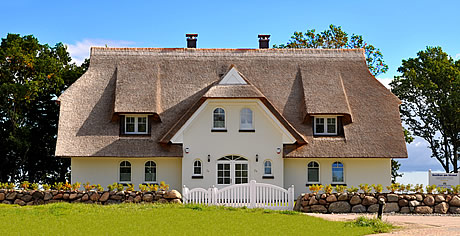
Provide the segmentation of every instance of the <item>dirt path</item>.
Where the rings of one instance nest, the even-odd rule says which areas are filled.
[[[415,235],[419,236],[426,235],[438,235],[449,236],[460,235],[460,216],[451,216],[447,215],[443,216],[432,216],[410,215],[388,215],[383,214],[383,220],[391,223],[394,225],[403,227],[390,233],[378,234],[379,235]],[[350,221],[360,216],[373,217],[377,216],[374,214],[323,214],[307,213],[308,215],[334,221]]]

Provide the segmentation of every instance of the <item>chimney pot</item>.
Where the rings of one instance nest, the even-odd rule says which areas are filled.
[[[187,40],[187,48],[196,48],[197,42],[197,40],[198,34],[186,34]]]
[[[268,49],[269,47],[269,41],[270,35],[266,34],[260,34],[258,35],[259,41],[259,49]]]

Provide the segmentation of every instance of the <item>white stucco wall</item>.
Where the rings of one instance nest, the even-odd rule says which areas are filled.
[[[105,188],[109,185],[115,182],[119,182],[119,166],[122,161],[129,161],[131,164],[131,183],[134,184],[136,189],[138,189],[138,185],[144,183],[144,166],[147,161],[154,161],[156,164],[157,178],[157,182],[163,181],[167,184],[169,184],[171,189],[182,190],[181,185],[181,179],[182,175],[181,166],[181,158],[166,157],[144,158],[108,158],[104,157],[100,158],[90,157],[75,157],[71,159],[71,179],[72,183],[76,182],[98,184]]]
[[[344,177],[347,187],[353,186],[358,187],[359,184],[382,184],[383,186],[387,186],[391,184],[391,159],[387,158],[351,158],[347,159],[323,158],[312,159],[292,158],[284,158],[284,165],[285,169],[284,176],[284,187],[287,188],[293,184],[295,187],[295,195],[297,196],[302,193],[308,192],[306,187],[307,179],[307,164],[311,161],[315,161],[319,163],[320,167],[320,184],[324,185],[331,184],[332,180],[332,166],[333,162],[338,161],[342,162],[344,166]]]
[[[227,155],[238,155],[248,159],[249,176],[249,180],[253,179],[259,182],[269,183],[281,186],[283,185],[283,162],[282,157],[283,139],[288,139],[283,131],[256,100],[228,100],[217,99],[210,100],[184,131],[181,138],[183,141],[183,147],[189,149],[189,153],[185,153],[182,162],[182,184],[190,188],[200,187],[207,188],[214,185],[219,188],[228,185],[217,185],[217,160]],[[227,132],[211,132],[212,126],[212,111],[218,107],[224,108],[226,115],[226,124]],[[255,132],[239,132],[240,118],[240,110],[243,108],[249,108],[254,112],[253,120]],[[193,169],[193,161],[199,158],[203,164],[203,179],[192,179]],[[274,179],[263,179],[264,169],[264,161],[268,159],[272,161],[272,170]],[[277,148],[281,148],[280,154],[277,154]],[[258,155],[258,162],[256,162],[256,155]],[[208,162],[208,154],[210,157],[210,162]]]

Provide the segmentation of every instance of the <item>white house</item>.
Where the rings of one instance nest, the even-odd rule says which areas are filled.
[[[400,100],[375,79],[368,71],[363,49],[207,49],[185,48],[92,48],[89,70],[59,97],[60,111],[56,157],[71,158],[72,181],[97,183],[105,186],[115,182],[136,184],[165,182],[178,191],[184,185],[191,187],[221,187],[255,180],[286,187],[294,185],[296,194],[306,191],[309,184],[339,184],[356,186],[361,183],[390,185],[391,178],[391,158],[407,158],[405,143],[399,113]]]

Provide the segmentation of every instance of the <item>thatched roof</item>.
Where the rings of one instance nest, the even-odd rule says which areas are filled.
[[[398,106],[400,101],[370,74],[366,65],[363,50],[291,49],[213,49],[91,48],[90,69],[60,97],[61,108],[56,155],[65,157],[80,156],[134,157],[169,156],[182,156],[182,145],[167,144],[167,140],[187,117],[206,99],[221,98],[260,98],[264,103],[298,140],[296,145],[285,146],[284,157],[407,157]],[[120,137],[117,118],[119,113],[145,113],[158,115],[151,125],[151,137]],[[317,114],[337,114],[345,116],[344,137],[325,138],[314,137],[310,116]],[[218,81],[227,73],[231,65],[235,66],[249,84],[245,85],[219,85]]]

